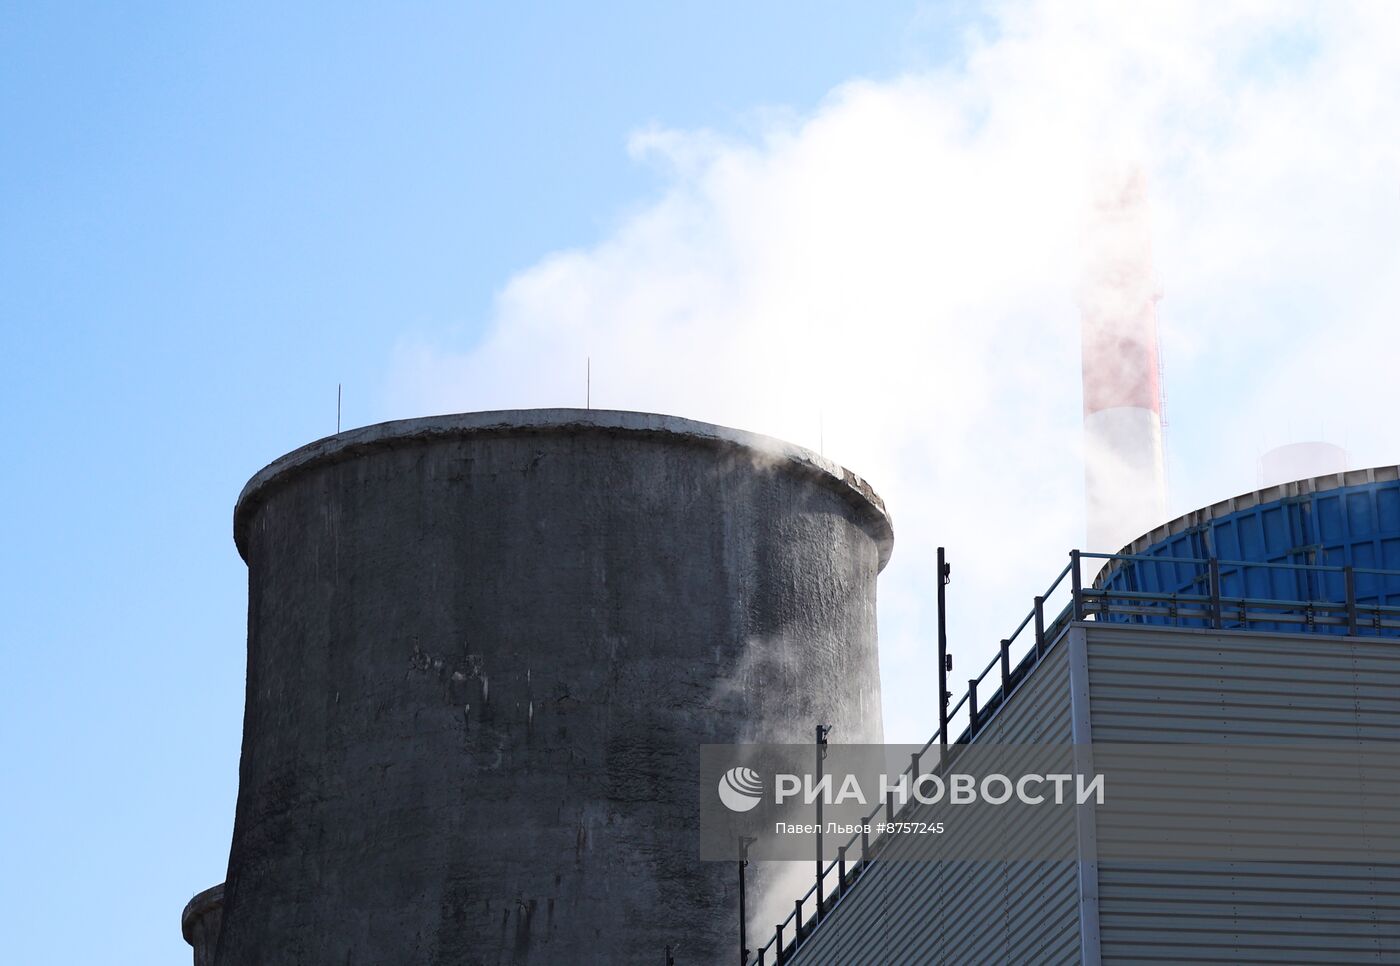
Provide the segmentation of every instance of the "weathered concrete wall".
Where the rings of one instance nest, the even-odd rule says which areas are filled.
[[[235,537],[249,567],[249,661],[240,787],[217,964],[527,964],[660,962],[668,942],[688,964],[732,963],[737,956],[737,893],[733,865],[697,862],[698,746],[706,742],[807,740],[818,720],[834,724],[842,741],[879,741],[881,736],[874,584],[892,543],[884,508],[865,482],[806,451],[733,430],[644,414],[552,410],[461,415],[385,424],[323,440],[274,463],[250,481],[235,512]]]
[[[212,966],[222,919],[224,887],[221,883],[195,895],[187,904],[182,913],[181,926],[183,937],[192,946],[194,966]]]

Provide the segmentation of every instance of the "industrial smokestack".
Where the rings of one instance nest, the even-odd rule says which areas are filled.
[[[1083,398],[1084,402],[1087,547],[1096,551],[1114,551],[1166,519],[1166,507],[1161,394],[1155,308],[1157,293],[1153,276],[1145,176],[1135,167],[1104,179],[1093,203],[1086,240],[1086,259],[1081,298]]]

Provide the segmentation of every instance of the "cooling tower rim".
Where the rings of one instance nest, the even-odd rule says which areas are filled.
[[[234,540],[241,556],[247,561],[247,530],[252,514],[269,493],[309,469],[352,459],[370,451],[466,437],[501,437],[585,432],[659,438],[666,441],[750,451],[798,475],[831,488],[847,502],[878,547],[878,570],[884,570],[893,550],[892,520],[882,498],[863,477],[801,446],[761,434],[663,414],[626,411],[583,409],[529,409],[460,413],[390,421],[349,430],[311,442],[276,459],[252,476],[241,492],[234,508]]]
[[[1149,531],[1122,548],[1118,553],[1126,555],[1140,554],[1165,539],[1200,526],[1209,521],[1266,504],[1334,489],[1400,479],[1400,465],[1385,465],[1300,479],[1254,490],[1186,513]],[[1105,561],[1105,565],[1112,565],[1113,561]]]
[[[181,913],[181,927],[183,938],[191,945],[195,944],[192,934],[194,922],[211,910],[223,905],[225,883],[220,883],[198,893],[189,900]]]

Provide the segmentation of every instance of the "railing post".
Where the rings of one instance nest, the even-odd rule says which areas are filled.
[[[846,874],[846,862],[847,846],[844,845],[838,848],[838,888],[837,892],[838,898],[844,895],[847,887]]]
[[[1358,622],[1354,568],[1350,565],[1343,566],[1347,623],[1347,632],[1349,636],[1355,636],[1358,629]]]
[[[949,581],[950,569],[945,560],[945,550],[941,546],[937,550],[937,569],[938,675],[938,698],[941,745],[947,746],[947,726],[950,694],[947,689],[947,673],[950,668],[951,662],[948,655],[946,625],[946,593],[945,588]]]
[[[1080,550],[1070,550],[1071,565],[1072,611],[1072,620],[1079,621],[1084,620],[1084,612],[1082,596],[1082,577],[1080,567]]]
[[[1003,638],[1000,642],[1000,665],[1002,685],[1002,701],[1005,702],[1009,696],[1010,684],[1010,641]]]
[[[748,863],[747,854],[748,848],[756,839],[742,835],[739,842],[740,846],[740,858],[738,866],[739,878],[739,945],[741,953],[740,966],[747,966],[749,950],[747,943],[746,871]]]
[[[975,737],[977,729],[978,710],[977,693],[977,687],[978,683],[977,679],[969,679],[968,686],[969,728],[969,738]]]
[[[1038,595],[1034,600],[1034,613],[1035,647],[1037,660],[1044,656],[1045,650],[1044,615],[1044,597]]]
[[[766,947],[761,947],[758,951],[755,966],[765,966]]]
[[[866,825],[863,820],[861,831],[861,848],[862,874],[867,866],[868,867],[871,861],[870,851],[869,836]]]
[[[802,921],[803,917],[802,912],[803,900],[799,898],[794,902],[794,943],[800,942],[802,935],[802,931],[803,925]]]
[[[775,962],[780,966],[784,963],[783,927],[781,923],[775,927]]]
[[[1213,555],[1208,558],[1209,589],[1210,601],[1210,626],[1215,629],[1219,629],[1223,626],[1220,581],[1220,570],[1218,558]]]
[[[895,810],[894,809],[894,794],[892,790],[887,792],[886,799],[886,804],[887,824],[892,824],[894,819]]]

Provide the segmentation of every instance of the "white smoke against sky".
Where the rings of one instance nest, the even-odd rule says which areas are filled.
[[[1136,162],[1148,173],[1168,403],[1173,513],[1252,488],[1259,450],[1294,438],[1344,437],[1357,465],[1400,461],[1394,406],[1400,201],[1400,58],[1395,57],[1400,5],[1016,3],[1000,6],[946,67],[884,80],[854,80],[835,89],[809,116],[766,117],[757,136],[649,129],[630,138],[632,159],[667,171],[667,189],[590,248],[553,253],[504,283],[484,338],[468,346],[434,333],[400,342],[388,381],[393,414],[584,404],[584,359],[591,356],[593,406],[670,413],[776,435],[824,452],[870,479],[895,516],[896,552],[880,584],[880,635],[887,739],[921,742],[934,728],[934,548],[946,544],[954,568],[950,596],[957,681],[980,669],[1084,535],[1077,293],[1081,232],[1095,172]]]

